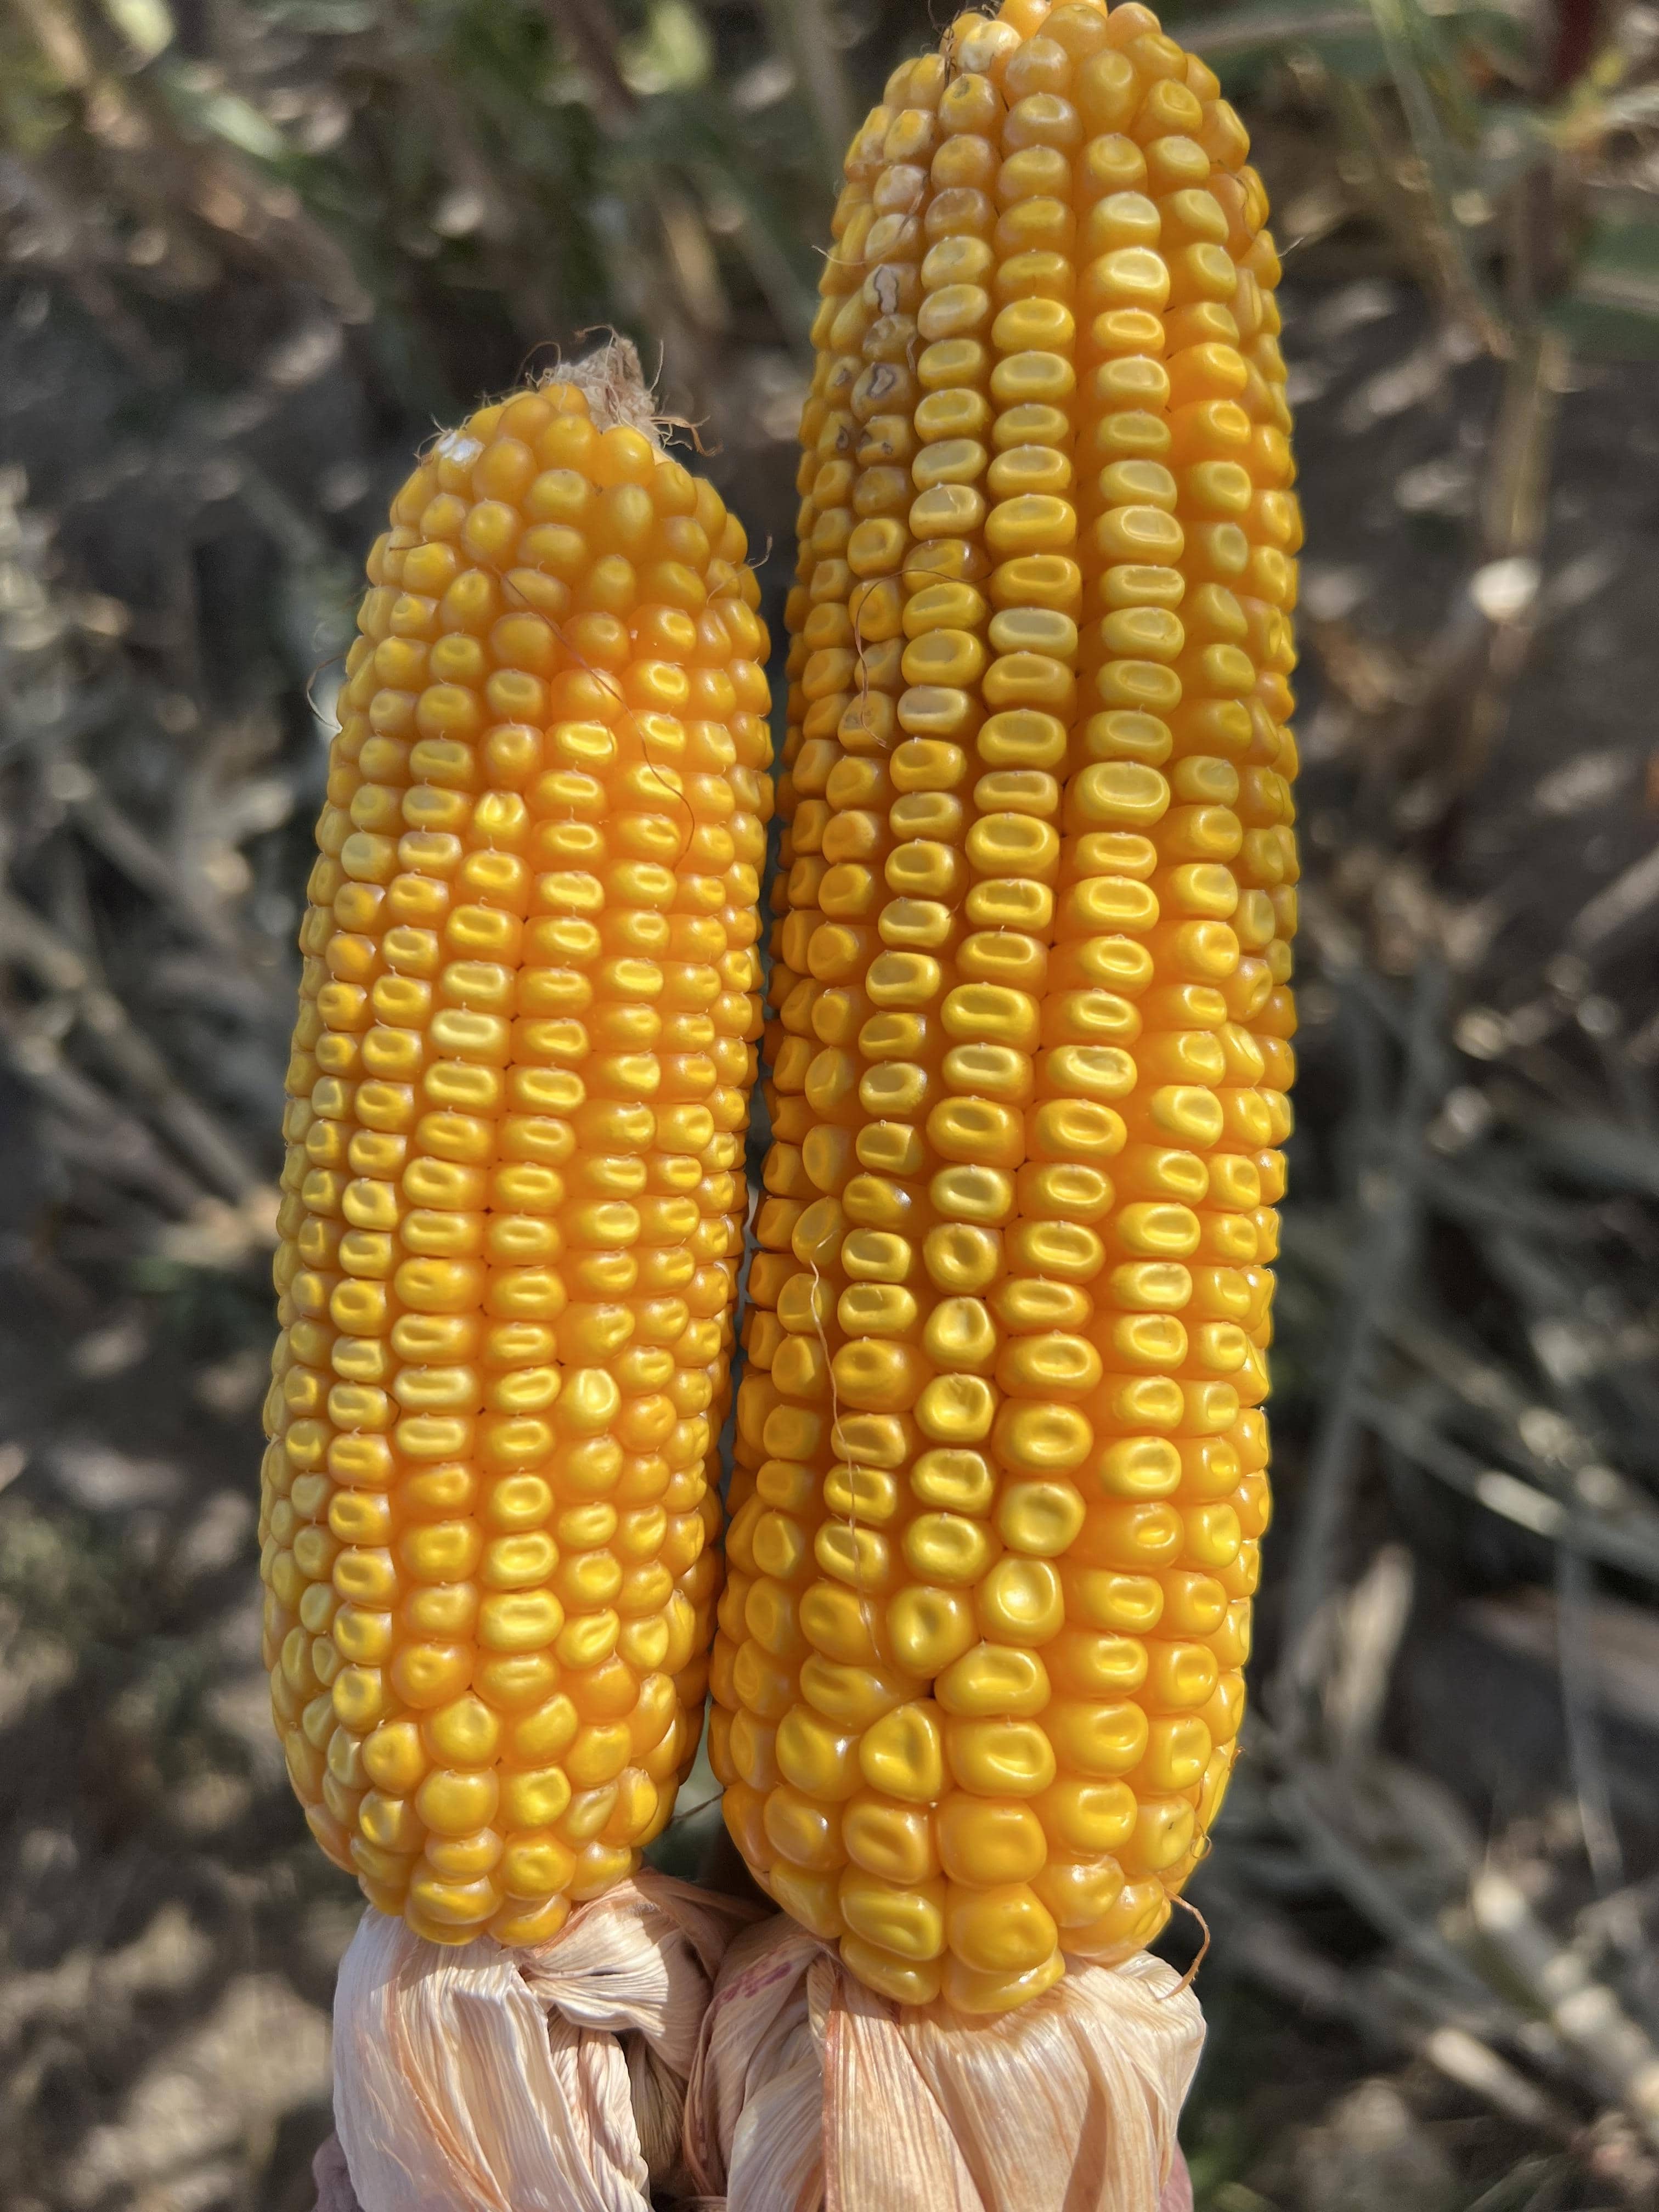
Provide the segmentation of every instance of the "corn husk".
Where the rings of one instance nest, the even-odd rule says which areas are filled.
[[[732,2212],[1170,2212],[1192,2202],[1176,2145],[1176,2121],[1202,2045],[1203,2019],[1195,1996],[1165,1964],[1142,1953],[1110,1969],[1077,1964],[1053,1990],[1018,2010],[989,2021],[956,2014],[941,2002],[905,2009],[866,1990],[842,1965],[835,1950],[781,1917],[743,1933],[728,1949],[702,2028],[685,2108],[686,2164],[701,2203]]]
[[[362,2212],[351,2184],[343,2153],[337,2134],[330,2134],[313,2156],[312,2173],[317,2193],[313,2212]]]
[[[349,2212],[352,2194],[363,2212],[649,2212],[652,2190],[683,2194],[682,2123],[686,2087],[719,1963],[734,1932],[754,1917],[754,1908],[647,1871],[577,1909],[556,1938],[538,1948],[508,1951],[488,1937],[453,1948],[433,1945],[374,1909],[367,1911],[339,1970],[335,2007],[335,2116],[351,2195],[340,2194],[343,2178],[326,2158],[319,2161],[319,2198],[333,2212]]]

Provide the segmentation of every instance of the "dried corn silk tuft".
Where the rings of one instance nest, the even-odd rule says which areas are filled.
[[[459,1948],[431,1945],[397,1919],[368,1911],[340,1968],[335,2008],[335,2113],[343,2159],[319,2157],[316,2179],[329,2211],[398,2212],[648,2212],[653,2191],[683,2195],[683,2111],[698,2035],[720,1962],[734,1933],[753,1918],[753,1908],[647,1871],[575,1911],[557,1937],[542,1946],[508,1950],[488,1937]]]
[[[1186,2185],[1176,2142],[1176,2118],[1202,2045],[1198,2001],[1166,1966],[1142,1953],[1113,1968],[1079,1967],[1046,1996],[994,2024],[972,2020],[940,2003],[904,2008],[861,1986],[830,1948],[781,1917],[743,1933],[727,1952],[702,2031],[686,2106],[687,2165],[696,2187],[732,2212],[1173,2212]]]
[[[783,891],[769,983],[771,1144],[752,1266],[709,1743],[730,1830],[759,1882],[874,1991],[990,2014],[1031,2002],[1074,1960],[1110,1966],[1152,1941],[1202,1852],[1235,1758],[1267,1492],[1267,1362],[1295,1020],[1289,983],[1296,914],[1291,621],[1300,540],[1266,198],[1216,77],[1138,4],[1009,0],[896,70],[847,157],[801,428],[799,558],[790,601]]]

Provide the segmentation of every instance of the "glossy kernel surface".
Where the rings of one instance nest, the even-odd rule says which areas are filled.
[[[742,530],[715,495],[636,428],[597,421],[576,384],[550,383],[486,408],[434,443],[393,502],[350,648],[305,921],[276,1274],[281,1328],[267,1407],[262,1520],[266,1664],[289,1774],[319,1843],[378,1905],[438,1942],[545,1940],[579,1899],[618,1879],[665,1822],[699,1741],[720,1568],[714,1443],[725,1413],[744,1199],[742,1147],[760,1028],[757,879],[771,803],[764,635]]]
[[[1289,987],[1296,912],[1291,625],[1300,541],[1266,202],[1242,128],[1207,68],[1166,39],[1146,7],[1009,0],[999,17],[961,16],[933,54],[899,68],[848,155],[801,430],[799,557],[790,605],[783,852],[766,1047],[773,1135],[753,1263],[711,1741],[732,1831],[760,1881],[878,1990],[992,2012],[1025,2002],[1075,1959],[1114,1961],[1152,1939],[1202,1849],[1233,1761],[1267,1492],[1266,1366],[1295,1023]]]

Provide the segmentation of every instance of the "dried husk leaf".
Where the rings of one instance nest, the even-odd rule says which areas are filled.
[[[1046,1996],[997,2020],[969,2019],[941,2003],[903,2009],[864,1989],[829,1948],[781,1917],[745,1932],[728,1949],[703,2026],[686,2104],[686,2160],[699,2199],[732,2212],[1156,2212],[1190,2200],[1176,2145],[1176,2120],[1203,2044],[1198,2000],[1166,1965],[1143,1954],[1110,1968],[1078,1965]]]
[[[719,1962],[734,1931],[754,1917],[753,1908],[647,1871],[577,1910],[556,1938],[536,1949],[508,1951],[488,1937],[452,1949],[423,1942],[402,1922],[368,1911],[339,1969],[335,2009],[335,2114],[350,2187],[362,2212],[649,2212],[651,2190],[678,2189],[685,2086]],[[331,2164],[317,2172],[347,2212]]]
[[[361,2212],[361,2207],[352,2188],[343,2152],[337,2135],[330,2135],[314,2154],[312,2171],[317,2194],[313,2212]]]

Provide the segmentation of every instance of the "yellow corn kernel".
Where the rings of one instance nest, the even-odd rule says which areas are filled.
[[[637,429],[609,420],[580,380],[525,389],[440,440],[404,488],[373,554],[320,825],[289,1088],[290,1201],[275,1270],[282,1328],[264,1474],[268,1662],[289,1769],[321,1846],[386,1910],[435,1941],[544,1942],[570,1908],[627,1872],[667,1820],[699,1738],[720,1569],[714,1444],[728,1404],[733,1285],[742,1247],[743,1141],[759,1029],[757,895],[771,802],[763,633],[741,529],[716,495]],[[744,1668],[743,1753],[757,1786],[783,1786],[779,1731],[795,1681],[757,1642]],[[771,1823],[805,1868],[844,1863],[817,1790]],[[933,1771],[902,1737],[889,1760],[921,1782]]]
[[[758,1879],[889,1996],[1005,2010],[1048,1986],[1066,1953],[1111,1961],[1152,1939],[1195,1859],[1231,1770],[1266,1497],[1265,1353],[1294,1024],[1289,982],[1295,911],[1290,616],[1299,540],[1265,201],[1236,116],[1143,6],[1007,0],[999,20],[954,27],[946,82],[927,109],[879,111],[849,155],[807,397],[781,810],[787,822],[767,1048],[773,1130],[737,1426],[732,1566],[749,1580],[743,1618],[722,1618],[711,1673],[730,1827]]]

